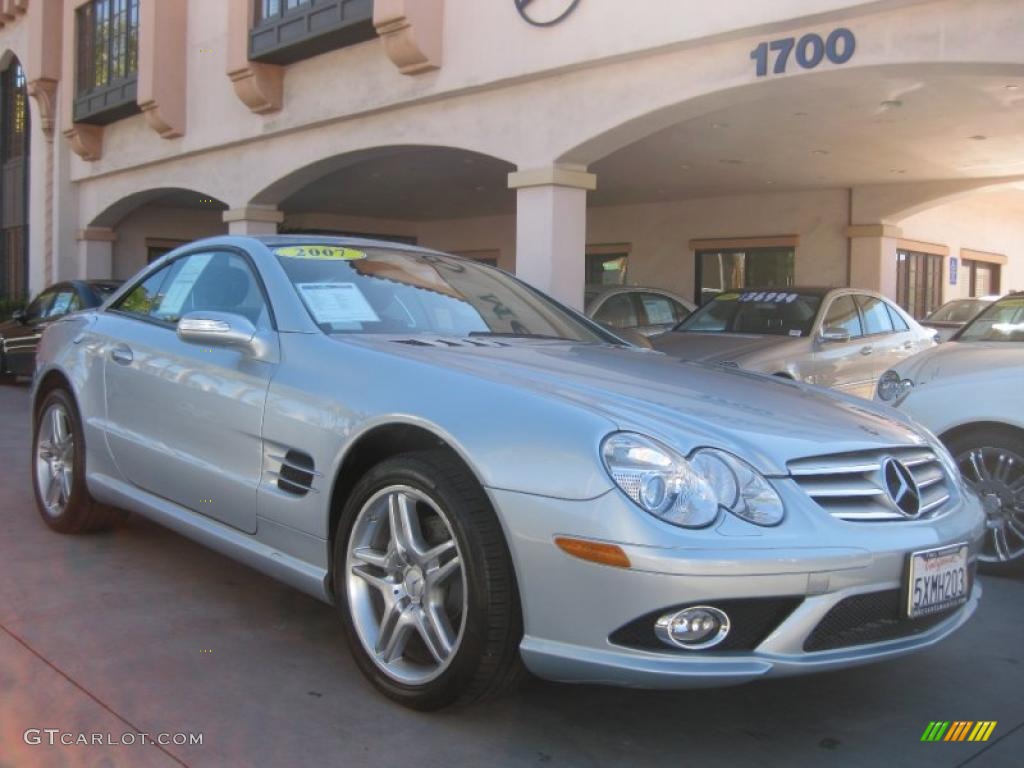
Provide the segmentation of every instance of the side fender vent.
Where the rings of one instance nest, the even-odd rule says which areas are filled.
[[[313,458],[307,454],[294,450],[290,450],[283,456],[271,456],[272,459],[280,463],[280,468],[277,474],[277,486],[280,490],[296,496],[304,496],[311,492],[316,493],[320,492],[315,488],[315,480],[322,475],[315,470]]]

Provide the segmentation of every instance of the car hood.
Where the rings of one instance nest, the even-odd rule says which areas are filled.
[[[905,360],[895,368],[903,378],[908,378],[918,385],[927,383],[939,377],[946,378],[953,376],[983,372],[993,372],[1006,368],[1024,368],[1024,343],[1014,342],[965,342],[951,341],[924,351]]]
[[[650,339],[653,348],[666,354],[683,360],[717,362],[741,362],[765,354],[772,355],[783,352],[788,347],[793,346],[798,339],[782,336],[724,333],[670,332]]]
[[[836,453],[902,445],[925,445],[926,437],[895,411],[860,399],[774,377],[705,364],[683,362],[656,352],[596,344],[510,340],[479,347],[465,340],[443,340],[436,343],[390,337],[349,336],[332,338],[412,359],[498,385],[521,388],[586,409],[613,422],[621,430],[635,430],[661,439],[685,453],[702,446],[720,447],[741,456],[767,474],[785,474],[788,460],[821,454],[825,450]]]

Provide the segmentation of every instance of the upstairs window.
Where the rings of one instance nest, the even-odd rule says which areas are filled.
[[[139,0],[94,0],[76,9],[77,57],[76,95],[74,103],[74,122],[107,124],[139,111],[136,102],[137,89]]]
[[[253,28],[250,34],[249,56],[252,60],[281,65],[288,64],[335,49],[372,39],[377,35],[373,25],[373,0],[250,0],[255,3]]]

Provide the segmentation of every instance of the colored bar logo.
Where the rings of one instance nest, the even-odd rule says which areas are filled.
[[[921,737],[921,742],[935,742],[939,741],[956,742],[987,742],[997,725],[997,721],[931,721]]]

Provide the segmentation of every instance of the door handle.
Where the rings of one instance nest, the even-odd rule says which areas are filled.
[[[120,344],[111,349],[110,355],[111,360],[121,365],[130,365],[133,361],[133,354],[130,348],[122,344]]]
[[[907,341],[903,344],[903,348],[906,350],[912,350],[916,344],[912,341]]]
[[[864,356],[872,355],[873,351],[873,347],[869,345],[860,349],[860,354]]]

